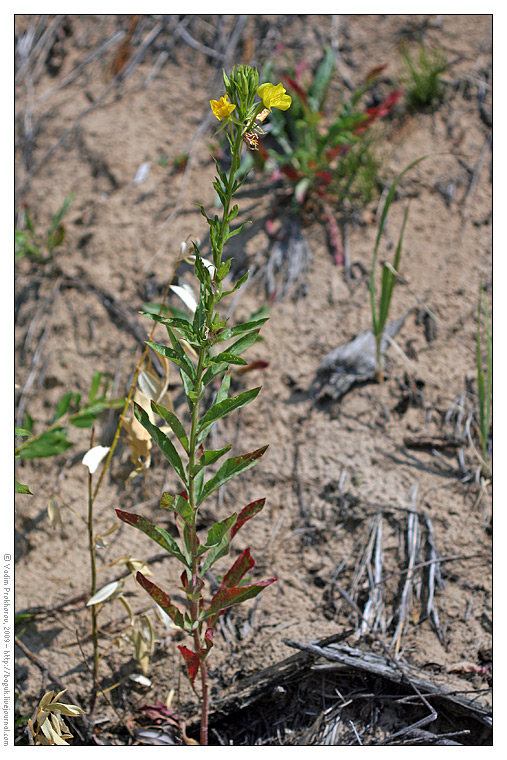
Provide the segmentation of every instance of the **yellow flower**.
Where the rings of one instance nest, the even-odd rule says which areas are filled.
[[[228,117],[236,107],[236,105],[229,102],[227,95],[221,97],[219,101],[215,100],[211,100],[210,103],[214,116],[221,121],[224,117]]]
[[[281,83],[275,86],[270,83],[264,83],[257,89],[257,93],[262,100],[265,107],[269,110],[273,107],[282,110],[286,110],[290,107],[292,100],[291,96],[287,95],[285,89]]]

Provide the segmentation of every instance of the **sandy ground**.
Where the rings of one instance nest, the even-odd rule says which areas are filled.
[[[229,485],[202,510],[202,529],[253,499],[266,496],[266,508],[235,541],[237,551],[251,545],[257,579],[277,574],[278,582],[251,604],[229,613],[209,662],[215,700],[238,679],[292,655],[283,638],[306,641],[350,630],[347,644],[379,651],[377,641],[336,587],[346,590],[363,612],[370,593],[368,547],[382,521],[382,606],[376,633],[408,663],[445,675],[445,681],[489,704],[491,679],[491,484],[476,482],[477,461],[466,438],[459,449],[417,450],[406,447],[406,438],[462,435],[465,420],[477,409],[475,357],[476,313],[480,283],[490,300],[492,287],[490,131],[479,108],[478,92],[491,64],[491,16],[352,16],[338,18],[342,71],[358,83],[375,64],[387,63],[386,75],[396,84],[400,69],[399,42],[421,35],[447,52],[446,98],[436,112],[400,116],[387,125],[385,172],[390,178],[420,155],[434,154],[410,172],[392,208],[381,256],[396,242],[407,198],[411,201],[402,262],[403,284],[395,290],[391,315],[396,318],[412,310],[396,340],[403,354],[389,350],[387,382],[354,387],[342,400],[314,403],[308,391],[325,354],[369,327],[368,275],[376,231],[376,200],[349,234],[355,277],[348,281],[330,253],[324,228],[316,222],[303,230],[313,253],[302,296],[294,294],[270,304],[270,319],[248,358],[268,361],[268,367],[236,378],[236,391],[263,384],[257,401],[217,427],[217,447],[232,441],[236,453],[271,444],[257,467]],[[145,302],[160,299],[176,262],[180,242],[190,234],[205,238],[206,224],[193,202],[212,208],[214,166],[208,154],[213,125],[207,122],[209,97],[217,97],[220,63],[164,31],[127,79],[117,84],[112,78],[118,44],[87,65],[68,84],[64,79],[116,32],[128,30],[129,16],[69,16],[50,66],[43,65],[29,91],[21,78],[17,92],[17,211],[28,205],[38,229],[44,230],[70,191],[76,196],[64,220],[66,238],[52,266],[22,258],[16,266],[16,402],[33,417],[37,431],[49,423],[56,403],[67,389],[86,394],[96,369],[113,377],[115,394],[126,395],[142,349],[124,322],[113,316],[97,293],[113,296],[144,335],[151,326],[138,313]],[[21,462],[17,476],[34,494],[16,499],[16,612],[40,606],[50,611],[22,623],[18,633],[24,644],[86,704],[92,687],[76,638],[89,659],[88,614],[83,601],[57,611],[60,602],[89,591],[89,573],[86,530],[78,515],[86,514],[87,478],[80,459],[89,447],[89,430],[70,429],[75,446],[59,458]],[[150,610],[158,641],[149,671],[152,686],[143,692],[127,676],[140,671],[128,641],[114,643],[122,625],[103,631],[102,686],[114,686],[110,697],[121,714],[130,718],[136,705],[161,701],[178,685],[177,639]],[[237,59],[260,66],[270,57],[281,74],[286,61],[317,63],[334,27],[327,16],[249,16],[236,51]],[[176,479],[155,449],[147,472],[125,484],[131,468],[128,445],[122,441],[95,504],[98,532],[115,523],[114,508],[133,510],[165,526],[168,516],[157,508],[161,493],[176,488]],[[250,230],[231,247],[239,266],[261,266],[271,245],[264,226],[277,190],[256,172],[239,196],[240,220],[255,218]],[[426,613],[426,572],[419,569],[403,633],[395,636],[407,561],[407,529],[415,509],[420,532],[419,562],[428,561],[430,537],[442,562],[434,602],[439,628]],[[146,559],[157,553],[149,540],[123,524],[99,555],[99,585],[105,585],[122,570],[110,564],[123,555]],[[41,690],[41,672],[18,651],[17,681],[21,714],[32,713]],[[232,319],[243,320],[267,303],[265,291],[253,283],[240,298]],[[101,731],[114,743],[126,742],[111,707],[100,705]],[[198,17],[192,28],[200,43],[213,47],[218,17]],[[180,571],[170,559],[152,564],[153,579],[168,590]],[[124,587],[135,611],[147,608],[150,600],[130,577]],[[110,444],[116,417],[104,413],[96,429],[96,442]],[[51,528],[46,509],[54,496],[74,510],[62,509],[63,526]],[[143,15],[131,40],[134,54],[156,22]],[[104,607],[100,621],[117,621],[125,612],[118,601]],[[176,173],[172,160],[190,151],[188,172]],[[133,183],[139,166],[151,162],[145,182]],[[35,17],[17,16],[17,33],[27,29]],[[331,97],[339,97],[344,85],[337,71]],[[177,388],[171,393],[176,411],[185,408]],[[29,108],[32,142],[23,141]],[[168,56],[157,73],[152,68],[166,48]],[[181,107],[183,93],[192,92],[191,106]],[[182,704],[192,696],[182,680]],[[434,315],[428,328],[424,307]],[[492,106],[489,90],[483,108]]]

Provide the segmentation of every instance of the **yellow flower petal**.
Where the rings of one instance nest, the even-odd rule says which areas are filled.
[[[227,94],[218,100],[211,100],[210,103],[212,111],[214,115],[217,119],[221,121],[224,117],[228,117],[236,107],[236,105],[229,102]]]
[[[270,111],[272,107],[282,110],[286,110],[290,107],[292,100],[291,96],[287,95],[285,89],[281,82],[276,86],[268,82],[259,86],[257,93],[262,100],[265,107]]]

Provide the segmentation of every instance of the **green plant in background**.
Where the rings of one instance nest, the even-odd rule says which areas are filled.
[[[403,238],[408,215],[408,207],[405,212],[399,237],[392,265],[388,262],[383,262],[378,307],[376,303],[376,287],[375,283],[377,259],[380,241],[386,222],[390,207],[394,199],[397,186],[402,177],[413,167],[427,157],[423,156],[410,163],[394,180],[386,197],[379,224],[374,250],[369,289],[373,331],[375,338],[377,363],[376,376],[377,382],[382,383],[384,379],[383,362],[383,339],[394,289],[398,277],[402,251]]]
[[[15,229],[15,262],[25,256],[33,258],[40,261],[46,261],[51,259],[55,250],[62,245],[65,239],[65,230],[62,220],[74,198],[74,194],[70,193],[65,199],[62,205],[51,221],[50,227],[45,235],[36,232],[29,209],[25,207],[24,216],[25,230]]]
[[[15,448],[15,459],[29,459],[46,458],[63,453],[74,444],[68,438],[67,424],[79,428],[88,428],[92,426],[99,416],[105,409],[118,407],[123,405],[124,399],[112,399],[108,397],[109,382],[107,377],[102,383],[102,373],[98,372],[93,377],[87,401],[82,403],[81,394],[70,391],[65,393],[57,404],[51,423],[47,428],[39,433],[34,433],[34,422],[30,415],[26,414],[23,421],[23,427],[15,427],[15,436],[19,439],[24,439]],[[29,487],[15,480],[15,489],[17,493],[31,494]]]
[[[180,493],[164,493],[160,506],[174,513],[180,541],[142,516],[117,509],[118,518],[149,536],[182,565],[181,588],[186,598],[186,609],[179,609],[164,591],[139,572],[136,579],[180,630],[192,638],[194,647],[179,646],[192,688],[199,671],[201,678],[201,744],[206,746],[208,739],[209,688],[206,661],[214,642],[214,633],[218,618],[226,609],[256,596],[277,578],[244,584],[255,564],[249,548],[242,551],[222,578],[219,590],[207,601],[204,593],[206,572],[220,559],[229,553],[231,541],[239,529],[264,507],[265,498],[258,499],[211,526],[203,540],[197,534],[197,514],[205,500],[233,477],[251,468],[265,453],[267,445],[242,455],[228,457],[209,477],[210,469],[231,450],[231,444],[217,450],[205,449],[206,441],[216,421],[254,401],[260,390],[260,386],[229,397],[232,367],[248,365],[241,354],[257,340],[259,330],[267,319],[262,318],[231,326],[221,316],[217,308],[221,301],[246,281],[248,273],[239,279],[231,289],[224,291],[224,280],[229,271],[231,260],[222,261],[224,247],[228,240],[240,232],[244,225],[231,226],[238,213],[238,205],[231,206],[233,196],[245,180],[237,178],[243,144],[255,144],[264,117],[274,108],[286,110],[292,102],[282,85],[263,84],[259,87],[257,70],[247,66],[237,66],[229,77],[224,73],[225,95],[210,102],[213,114],[220,122],[230,148],[231,168],[224,173],[216,160],[217,176],[213,184],[222,205],[222,215],[211,217],[199,206],[209,226],[213,261],[202,259],[198,245],[193,243],[195,273],[200,290],[192,319],[145,313],[148,317],[166,327],[170,345],[148,342],[152,348],[178,367],[188,408],[188,426],[172,411],[152,401],[151,409],[175,437],[169,437],[141,406],[135,405],[136,418],[152,436],[180,480]],[[220,386],[211,405],[205,410],[202,403],[207,389],[221,377]],[[256,102],[256,93],[263,99]],[[185,350],[190,345],[192,353]]]
[[[490,431],[491,423],[492,381],[492,347],[490,321],[487,300],[484,301],[485,330],[486,334],[485,346],[486,356],[486,367],[483,369],[481,354],[483,349],[481,338],[482,294],[482,289],[479,296],[477,319],[476,358],[479,413],[479,437],[481,448],[483,463],[483,471],[488,470],[488,440]]]
[[[402,48],[402,57],[404,68],[402,79],[406,92],[407,101],[410,107],[416,110],[431,109],[435,107],[443,100],[444,90],[441,79],[442,75],[447,69],[447,61],[445,53],[439,50],[421,45],[413,58],[410,53],[407,45]]]
[[[334,213],[351,215],[373,198],[377,190],[377,179],[380,163],[377,151],[377,139],[370,127],[374,122],[390,113],[402,94],[402,90],[393,91],[386,99],[374,106],[365,109],[361,102],[371,90],[384,66],[376,67],[366,78],[365,83],[337,108],[326,113],[329,89],[335,70],[335,57],[331,48],[327,48],[321,62],[309,83],[305,83],[306,62],[302,62],[290,76],[281,77],[293,98],[293,106],[288,112],[274,115],[269,134],[270,142],[274,141],[274,147],[266,150],[261,143],[258,161],[265,169],[276,167],[273,177],[284,177],[291,185],[293,210],[299,213],[311,208],[329,215],[325,205],[330,204]],[[269,74],[272,69],[271,63],[265,70]]]

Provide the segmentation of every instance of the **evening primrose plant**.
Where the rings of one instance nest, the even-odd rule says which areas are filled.
[[[180,630],[191,638],[191,646],[179,645],[192,688],[199,673],[201,684],[201,745],[208,744],[209,685],[206,662],[213,644],[217,620],[226,609],[257,596],[262,590],[277,580],[273,577],[256,583],[244,582],[255,565],[249,548],[242,551],[222,577],[220,588],[208,599],[205,593],[205,576],[218,560],[229,554],[231,541],[244,524],[262,510],[266,499],[258,499],[211,526],[205,537],[198,537],[197,515],[205,500],[232,478],[254,466],[266,451],[267,445],[237,456],[224,457],[231,451],[231,444],[214,451],[205,445],[216,421],[254,401],[261,387],[244,391],[235,396],[229,396],[232,368],[247,364],[241,354],[258,339],[258,332],[267,319],[255,319],[232,326],[220,315],[219,306],[224,298],[238,289],[247,280],[248,272],[228,290],[223,288],[232,260],[222,260],[224,248],[228,240],[239,233],[245,224],[231,228],[239,207],[232,204],[232,198],[247,177],[237,178],[243,146],[255,149],[263,122],[273,108],[287,110],[292,102],[281,84],[259,83],[257,70],[247,66],[236,66],[230,76],[223,74],[225,94],[209,103],[228,140],[232,160],[229,172],[223,172],[216,161],[217,176],[213,183],[222,207],[221,218],[209,216],[202,205],[198,205],[209,226],[212,261],[204,260],[197,244],[193,243],[195,275],[199,283],[199,297],[191,319],[144,312],[145,316],[165,326],[169,340],[168,346],[149,341],[150,347],[177,366],[188,408],[188,419],[180,419],[174,412],[152,401],[151,409],[163,422],[157,426],[141,406],[134,405],[136,418],[150,434],[180,479],[178,493],[163,493],[160,507],[174,513],[179,541],[165,530],[137,514],[116,510],[119,518],[149,536],[183,566],[180,589],[185,597],[185,607],[181,610],[161,588],[138,572],[137,580]],[[218,381],[220,385],[211,406],[204,411],[203,399],[207,389]],[[221,467],[211,469],[221,459]]]

